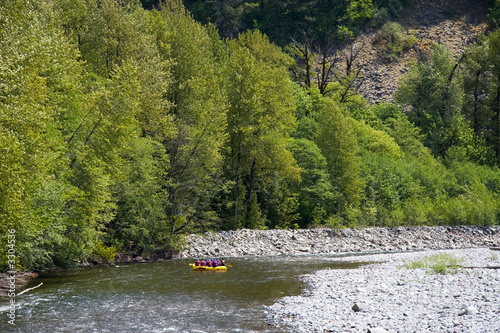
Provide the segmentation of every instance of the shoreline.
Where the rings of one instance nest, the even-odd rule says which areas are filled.
[[[32,272],[15,272],[15,278],[14,282],[15,286],[15,291],[16,295],[24,289],[30,282],[34,280],[38,277],[38,273]],[[10,281],[11,273],[0,273],[0,300],[7,298],[10,291],[9,286],[10,288],[11,279]]]
[[[126,263],[139,263],[176,258],[234,257],[245,256],[278,255],[323,254],[388,253],[406,251],[454,249],[462,248],[495,247],[500,247],[500,226],[446,226],[424,227],[375,227],[356,229],[329,229],[325,228],[288,230],[277,229],[267,230],[242,229],[230,231],[208,232],[201,234],[190,234],[185,237],[185,248],[177,252],[168,251],[163,254],[143,257],[138,254],[128,253],[117,254],[115,262]],[[18,272],[16,276],[16,291],[22,291],[32,281],[36,279],[38,273],[28,272]],[[1,273],[0,278],[0,298],[4,298],[8,292],[8,273]],[[86,265],[97,264],[92,262]]]
[[[380,254],[334,259],[345,261],[372,261],[377,263],[354,269],[331,269],[319,271],[300,277],[308,286],[302,295],[281,298],[274,304],[267,307],[269,324],[279,328],[285,328],[287,332],[447,332],[500,332],[500,294],[497,289],[500,284],[500,269],[487,269],[500,266],[500,253],[486,248],[474,248],[472,249],[432,250],[421,252]],[[436,274],[423,268],[413,269],[402,268],[404,265],[431,255],[442,254],[463,258],[463,266],[475,266],[475,269],[461,269],[455,274]]]
[[[372,253],[465,248],[488,247],[495,247],[500,246],[500,226],[437,226],[433,227],[375,227],[359,229],[327,229],[323,228],[313,229],[283,230],[258,230],[242,229],[233,231],[207,232],[203,234],[192,234],[185,237],[186,248],[178,254],[180,258],[228,257],[243,256],[276,255],[319,254],[350,253]]]

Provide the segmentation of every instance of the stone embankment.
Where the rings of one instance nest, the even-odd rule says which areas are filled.
[[[223,231],[215,233],[208,232],[202,235],[186,235],[186,249],[180,253],[180,257],[202,258],[207,257],[235,256],[315,254],[340,253],[408,251],[416,250],[447,249],[500,246],[500,226],[439,226],[437,227],[408,227],[386,228],[342,229],[275,230],[254,230],[242,229],[234,231]]]

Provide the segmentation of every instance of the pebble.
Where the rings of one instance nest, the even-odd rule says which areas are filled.
[[[224,257],[267,255],[323,254],[368,252],[373,253],[385,251],[407,251],[429,249],[445,249],[477,247],[500,246],[500,226],[439,226],[435,227],[364,228],[360,229],[326,229],[322,228],[303,230],[258,230],[242,229],[231,231],[223,231],[215,233],[207,232],[201,235],[197,234],[192,234],[185,237],[186,249],[179,254],[180,257],[194,258],[209,257],[213,255]]]
[[[320,271],[301,277],[309,286],[302,296],[283,297],[268,308],[270,324],[290,332],[476,332],[500,332],[500,269],[463,269],[454,274],[437,274],[421,269],[406,269],[403,265],[437,253],[446,253],[464,260],[464,266],[485,267],[489,265],[500,266],[500,260],[494,251],[484,248],[464,249],[423,251],[413,252],[381,254],[340,258],[347,261],[380,262],[355,269],[332,269]],[[354,307],[363,309],[357,312]]]
[[[500,246],[500,226],[438,226],[434,227],[414,227],[347,229],[273,230],[254,230],[244,229],[185,236],[186,247],[179,257],[200,258],[208,256],[217,248],[220,257],[268,255],[306,255],[310,254],[363,253],[362,256],[336,256],[332,260],[375,262],[379,263],[346,270],[324,270],[302,277],[309,287],[301,296],[280,298],[274,305],[268,307],[269,324],[290,332],[443,332],[500,332],[500,269],[464,269],[455,274],[431,274],[424,269],[404,269],[404,264],[439,251],[465,258],[464,264],[477,267],[500,266],[500,253],[487,248]]]

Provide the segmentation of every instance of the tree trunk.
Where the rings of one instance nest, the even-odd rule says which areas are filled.
[[[253,192],[253,187],[255,176],[256,160],[255,156],[252,163],[252,165],[250,174],[250,178],[248,186],[248,194],[246,202],[246,212],[247,210],[246,217],[247,215],[246,223],[248,227],[248,218],[250,210],[250,203],[252,198]]]

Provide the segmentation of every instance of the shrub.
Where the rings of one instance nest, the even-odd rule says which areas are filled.
[[[388,22],[384,24],[379,33],[377,40],[380,44],[383,50],[383,55],[385,59],[392,62],[397,60],[401,53],[410,49],[416,41],[416,37],[414,35],[406,33],[403,27],[399,23],[393,22]]]
[[[495,0],[494,6],[491,9],[490,7],[490,12],[488,16],[492,22],[493,26],[497,27],[500,26],[500,0]]]
[[[113,245],[109,247],[105,246],[102,242],[98,242],[95,247],[94,250],[94,255],[100,258],[102,261],[107,262],[113,262],[115,258],[117,250],[116,249]]]
[[[427,256],[419,260],[405,264],[404,267],[407,269],[412,269],[425,268],[428,273],[444,274],[449,273],[453,274],[457,273],[459,268],[463,267],[463,258],[454,256],[450,254],[444,253]]]
[[[386,8],[382,8],[375,11],[370,22],[370,24],[373,28],[382,26],[384,24],[389,21],[389,16],[390,16],[388,11]]]

